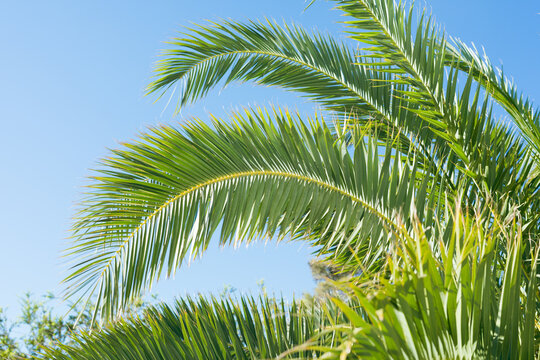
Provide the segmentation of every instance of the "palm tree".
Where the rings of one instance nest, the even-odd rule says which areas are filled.
[[[238,23],[226,21],[196,26],[174,40],[156,67],[156,76],[147,93],[165,94],[172,85],[180,88],[179,107],[203,97],[210,89],[224,82],[248,81],[298,92],[321,106],[324,111],[307,120],[284,109],[250,109],[232,114],[229,120],[212,118],[210,125],[196,119],[177,127],[160,126],[107,157],[94,179],[74,226],[74,242],[68,253],[76,261],[67,280],[68,296],[97,297],[96,318],[105,322],[119,317],[123,309],[163,275],[172,275],[185,260],[202,254],[215,233],[222,245],[246,243],[262,237],[309,242],[317,254],[352,275],[351,303],[321,304],[308,311],[294,309],[262,310],[254,305],[239,312],[231,302],[178,303],[175,310],[165,307],[151,311],[146,318],[118,321],[99,334],[82,336],[78,347],[49,352],[50,358],[62,358],[62,352],[88,359],[124,346],[132,358],[162,358],[183,356],[187,358],[272,357],[287,350],[284,356],[308,356],[381,351],[395,358],[502,356],[519,354],[525,358],[538,350],[538,290],[536,286],[536,242],[540,229],[539,214],[540,113],[486,57],[457,40],[449,39],[424,12],[416,15],[411,7],[388,0],[335,0],[344,14],[352,42],[364,45],[359,51],[326,35],[310,33],[297,26],[265,22]],[[195,332],[213,333],[222,317],[229,334],[220,341]],[[278,315],[286,317],[281,331],[271,324],[250,325]],[[428,282],[433,290],[436,307],[420,302]],[[189,350],[180,345],[162,346],[169,339],[190,339]],[[141,344],[150,330],[164,336]],[[320,331],[327,323],[336,324],[337,318],[343,325]],[[397,323],[403,330],[392,334],[388,330]],[[335,314],[322,321],[320,314],[325,311]],[[180,325],[194,312],[190,326]],[[506,116],[508,122],[498,121],[494,113]],[[462,322],[469,315],[482,321]],[[370,349],[377,340],[386,347]],[[195,349],[216,349],[206,355]],[[310,327],[298,332],[287,328]],[[506,316],[511,306],[516,316]],[[482,275],[470,274],[482,267]],[[478,300],[487,308],[475,306]]]

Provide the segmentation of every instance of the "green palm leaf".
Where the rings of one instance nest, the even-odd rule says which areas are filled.
[[[429,17],[422,15],[414,26],[413,7],[387,0],[337,0],[338,7],[347,14],[350,37],[368,46],[359,52],[327,36],[311,34],[295,26],[280,26],[271,22],[222,22],[196,26],[172,40],[164,58],[156,65],[156,77],[147,92],[163,94],[174,86],[180,86],[179,107],[205,96],[213,87],[235,81],[248,81],[298,92],[338,116],[333,127],[319,118],[303,120],[282,110],[254,110],[234,114],[230,123],[213,118],[210,126],[195,119],[178,128],[165,126],[154,129],[102,161],[74,226],[74,243],[67,253],[74,262],[67,280],[69,296],[97,296],[96,316],[110,320],[163,275],[171,276],[185,262],[203,254],[214,234],[222,245],[246,244],[261,238],[304,240],[314,246],[315,251],[354,275],[353,302],[334,301],[348,319],[327,319],[333,326],[318,333],[317,342],[305,343],[322,323],[313,313],[265,301],[259,308],[253,300],[243,300],[241,305],[213,300],[187,301],[150,311],[145,318],[118,322],[100,334],[83,335],[78,346],[48,351],[49,356],[95,358],[107,353],[120,358],[247,358],[325,354],[326,358],[506,358],[517,356],[530,359],[538,349],[538,322],[537,239],[540,232],[539,113],[485,58],[456,40],[451,46]],[[492,109],[496,102],[510,115],[513,124],[496,120]],[[447,204],[458,204],[454,215]]]
[[[169,42],[173,48],[166,50],[164,59],[160,60],[155,68],[156,78],[148,87],[148,93],[165,91],[178,82],[181,86],[179,105],[182,106],[189,102],[199,99],[222,80],[226,83],[233,81],[245,81],[252,80],[262,85],[279,86],[289,90],[298,91],[329,108],[343,112],[358,111],[362,113],[376,113],[387,118],[391,99],[389,86],[385,85],[385,77],[354,64],[355,57],[348,48],[329,37],[318,34],[309,34],[299,27],[281,27],[271,22],[252,22],[245,24],[225,21],[196,27]]]
[[[428,190],[440,184],[419,179],[420,198],[414,198],[415,187],[409,185],[417,179],[414,162],[407,164],[390,151],[380,155],[379,142],[355,135],[352,149],[345,140],[336,140],[327,126],[318,119],[306,126],[287,113],[253,111],[236,115],[231,126],[214,118],[212,126],[196,121],[183,125],[181,131],[171,127],[157,128],[123,150],[117,150],[106,160],[90,191],[75,225],[75,242],[69,253],[77,259],[67,280],[70,293],[97,292],[97,311],[109,318],[157,280],[164,270],[170,277],[184,261],[203,254],[214,232],[219,234],[221,244],[239,245],[261,237],[283,239],[287,236],[309,239],[321,246],[317,252],[348,263],[359,264],[353,253],[363,253],[362,265],[369,268],[377,262],[385,251],[394,232],[404,231],[408,219],[402,217],[403,211],[415,206],[423,210],[435,203],[437,191]],[[427,220],[432,216],[429,209],[426,214]]]
[[[181,85],[179,106],[203,96],[221,81],[254,81],[263,85],[277,86],[299,92],[341,115],[354,113],[354,121],[368,128],[376,127],[378,138],[396,148],[404,154],[414,151],[418,166],[424,170],[424,176],[443,176],[446,184],[455,190],[462,175],[471,177],[470,191],[473,199],[485,197],[478,191],[502,191],[499,196],[517,198],[530,197],[537,190],[530,186],[525,195],[516,194],[515,188],[505,188],[506,184],[519,174],[518,187],[528,183],[532,169],[523,150],[525,145],[507,128],[492,120],[490,100],[480,101],[481,87],[476,91],[469,80],[460,94],[456,69],[445,74],[449,51],[444,39],[429,19],[413,28],[412,7],[408,9],[402,4],[395,6],[392,0],[344,1],[337,6],[353,19],[346,22],[351,30],[351,37],[369,45],[363,56],[330,38],[316,34],[311,35],[298,27],[280,27],[272,22],[243,24],[228,22],[196,27],[171,41],[172,48],[166,51],[165,58],[158,61],[156,79],[149,87],[149,92],[164,92],[176,83]],[[522,170],[513,171],[496,165],[501,156],[507,157],[509,163],[518,164],[517,159],[524,159]],[[401,137],[399,142],[389,143],[396,133]],[[430,172],[435,168],[439,169],[437,175]]]
[[[413,6],[408,6],[402,2],[396,5],[393,0],[336,0],[339,9],[351,18],[344,23],[349,27],[351,38],[367,45],[363,50],[368,53],[367,57],[379,60],[363,64],[382,72],[388,72],[398,75],[393,81],[409,85],[414,91],[405,88],[406,93],[410,99],[432,109],[438,117],[444,115],[447,102],[444,95],[445,65],[445,41],[439,34],[431,19],[422,15],[417,26],[413,25]],[[363,63],[363,59],[359,57],[358,62]]]
[[[466,45],[462,42],[458,40],[454,40],[455,46],[448,45],[447,61],[458,69],[467,73],[471,74],[502,107],[511,117],[513,121],[517,126],[535,154],[536,160],[539,161],[540,147],[540,110],[533,105],[532,101],[520,94],[517,88],[510,79],[507,78],[501,69],[496,68],[491,62],[487,56],[481,56],[477,50]]]
[[[275,358],[282,353],[304,343],[313,337],[319,328],[329,325],[331,320],[326,316],[322,316],[320,306],[314,305],[309,307],[298,302],[287,304],[282,300],[264,298],[258,300],[248,297],[236,301],[230,300],[207,299],[206,298],[179,300],[173,305],[162,305],[150,308],[142,316],[121,320],[109,325],[98,332],[82,334],[75,336],[75,345],[44,349],[41,356],[45,359],[58,360],[66,359],[75,360],[108,360],[128,359],[132,360],[205,359],[266,359]],[[292,357],[311,358],[317,353],[309,350],[296,353]],[[331,333],[322,337],[327,341],[333,342]],[[337,312],[333,321],[344,317]]]
[[[531,103],[517,96],[517,92],[502,75],[498,74],[487,58],[481,60],[477,53],[456,40],[457,48],[447,43],[445,33],[438,30],[431,17],[421,14],[414,26],[414,6],[391,0],[336,0],[338,7],[349,17],[345,22],[349,29],[351,38],[366,45],[364,57],[377,59],[370,64],[362,63],[375,71],[398,75],[388,81],[406,85],[401,88],[395,87],[397,93],[401,93],[402,104],[419,118],[410,117],[402,123],[421,122],[432,131],[420,133],[415,141],[422,144],[421,149],[429,149],[429,157],[437,163],[444,158],[440,167],[449,182],[458,186],[458,179],[464,175],[471,178],[468,192],[472,192],[469,203],[483,202],[487,197],[502,197],[529,208],[531,223],[537,223],[537,204],[533,199],[538,195],[537,167],[527,153],[531,144],[533,149],[537,149],[540,142],[539,113],[535,114]],[[493,119],[492,110],[493,100],[503,105],[526,137],[516,136],[513,126]],[[462,71],[468,72],[463,85],[458,83]],[[507,161],[502,166],[501,157]],[[414,129],[414,125],[408,125],[408,129]],[[492,96],[481,95],[486,92]]]
[[[281,87],[301,94],[342,116],[352,116],[359,122],[369,125],[381,123],[396,129],[402,137],[401,141],[406,153],[413,147],[418,156],[425,156],[427,164],[432,162],[429,151],[422,146],[430,141],[423,138],[434,136],[428,129],[424,129],[414,113],[408,111],[395,91],[403,86],[393,83],[393,75],[356,64],[360,53],[350,50],[347,46],[327,36],[311,34],[297,26],[280,26],[271,22],[252,22],[245,24],[225,21],[196,27],[169,42],[171,48],[165,51],[164,57],[155,65],[156,78],[148,87],[148,93],[159,92],[162,96],[171,86],[180,85],[179,107],[203,97],[209,90],[222,82],[227,84],[233,81],[253,81],[261,85]],[[382,131],[378,136],[385,141]]]

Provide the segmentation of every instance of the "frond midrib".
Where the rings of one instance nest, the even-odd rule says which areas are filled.
[[[193,186],[174,196],[157,208],[144,219],[124,240],[101,272],[99,279],[103,279],[103,277],[110,268],[113,262],[121,253],[129,242],[136,234],[141,229],[153,218],[169,205],[177,200],[190,194],[200,189],[217,183],[224,182],[234,179],[244,177],[266,176],[269,177],[273,176],[296,179],[300,181],[308,182],[338,193],[350,199],[354,202],[359,204],[378,217],[395,230],[399,232],[403,231],[402,227],[398,224],[394,222],[387,216],[366,201],[355,195],[339,187],[315,178],[290,172],[267,170],[254,170],[234,173],[214,178]]]

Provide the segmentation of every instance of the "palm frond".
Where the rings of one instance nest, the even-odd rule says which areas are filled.
[[[67,253],[74,262],[67,280],[69,296],[97,296],[96,316],[109,321],[162,276],[172,276],[183,263],[203,254],[215,234],[221,245],[247,244],[260,238],[309,241],[317,253],[354,275],[351,304],[335,299],[335,304],[347,318],[324,320],[333,325],[309,340],[324,321],[295,303],[287,310],[283,302],[244,300],[239,304],[207,300],[178,302],[175,309],[165,307],[153,309],[143,318],[117,322],[99,334],[82,335],[77,346],[46,350],[49,356],[90,359],[104,356],[134,358],[248,358],[322,355],[328,358],[486,358],[533,357],[538,351],[538,235],[540,231],[540,163],[540,114],[490,62],[456,40],[451,46],[429,16],[412,14],[414,7],[388,0],[335,0],[347,16],[351,38],[367,45],[360,53],[327,36],[272,22],[239,23],[227,21],[196,26],[172,40],[164,58],[156,65],[156,77],[147,92],[163,94],[174,86],[180,86],[179,108],[206,95],[213,87],[235,81],[248,81],[298,92],[338,116],[334,128],[319,117],[304,120],[283,110],[253,110],[233,114],[231,123],[213,117],[211,125],[195,119],[177,128],[169,126],[156,127],[102,161],[74,225],[74,243]],[[498,102],[519,127],[496,120],[491,107]]]
[[[148,86],[148,92],[164,92],[176,83],[181,85],[179,104],[181,106],[203,97],[209,90],[224,80],[225,84],[235,81],[254,81],[260,85],[277,86],[293,91],[297,91],[331,109],[346,113],[354,110],[362,114],[374,113],[385,117],[389,116],[390,89],[384,76],[354,64],[355,58],[350,49],[330,37],[319,34],[311,34],[297,26],[280,26],[272,22],[251,22],[245,24],[227,21],[194,27],[169,42],[172,48],[165,51],[164,58],[159,61],[155,69],[156,79]]]
[[[330,319],[322,313],[319,305],[307,306],[300,302],[286,303],[282,300],[265,298],[257,299],[249,297],[241,298],[237,301],[229,299],[202,298],[178,300],[171,306],[164,304],[150,308],[141,317],[124,319],[108,325],[99,332],[81,334],[76,336],[74,345],[44,348],[40,358],[54,360],[109,360],[128,359],[132,360],[205,359],[211,360],[220,359],[270,359],[310,340],[321,327],[330,325]],[[311,358],[319,352],[308,350],[293,354],[295,358]],[[343,315],[336,311],[332,321],[344,321]],[[332,342],[332,333],[322,337],[327,341]]]
[[[533,115],[531,102],[515,96],[516,92],[505,79],[501,79],[487,59],[482,61],[472,50],[457,41],[460,50],[447,43],[445,34],[439,30],[430,16],[420,13],[415,25],[414,4],[396,3],[392,0],[336,0],[338,7],[349,17],[345,23],[348,27],[351,38],[366,44],[364,57],[377,59],[370,64],[361,63],[375,71],[397,74],[390,82],[404,85],[403,87],[394,86],[395,92],[401,94],[401,105],[408,108],[406,125],[410,129],[424,128],[415,141],[428,151],[430,160],[438,164],[449,182],[457,188],[462,176],[470,177],[471,181],[468,192],[472,192],[468,203],[472,204],[492,196],[499,196],[518,204],[531,203],[522,199],[532,199],[539,189],[535,174],[537,167],[527,153],[526,144],[508,124],[494,121],[491,109],[492,99],[506,106],[520,128],[524,128],[529,142],[539,139],[538,114]],[[463,70],[467,71],[464,84],[458,84]],[[491,95],[481,99],[485,90]],[[411,122],[419,122],[423,125],[413,126]],[[501,158],[508,160],[502,165]]]
[[[315,33],[311,34],[297,26],[281,26],[271,22],[252,22],[245,24],[225,21],[220,23],[196,26],[170,41],[171,48],[165,51],[163,59],[159,60],[155,68],[156,78],[148,87],[148,93],[158,93],[162,95],[173,86],[180,85],[179,108],[202,97],[211,89],[222,82],[227,84],[233,81],[253,81],[259,85],[274,86],[299,93],[341,116],[353,116],[358,122],[370,126],[374,123],[382,123],[386,127],[391,126],[402,134],[402,145],[407,148],[414,148],[417,155],[426,157],[425,163],[431,163],[429,151],[421,147],[430,141],[424,137],[434,136],[424,129],[414,113],[408,112],[397,92],[402,86],[395,83],[391,73],[371,70],[369,66],[362,66],[357,64],[360,53],[350,50],[348,46],[329,37]],[[383,132],[380,137],[385,141]]]
[[[287,236],[315,241],[321,246],[317,252],[347,262],[355,261],[355,256],[345,260],[342,255],[351,251],[366,254],[361,260],[363,266],[371,268],[385,251],[394,232],[406,231],[407,217],[402,216],[412,205],[426,212],[427,219],[433,216],[430,208],[437,200],[439,183],[418,177],[413,157],[406,163],[388,147],[385,153],[381,154],[378,140],[357,136],[352,149],[346,141],[335,138],[325,123],[315,119],[307,126],[288,113],[270,113],[260,110],[235,115],[231,125],[215,118],[211,127],[199,121],[189,122],[179,130],[172,127],[156,128],[136,142],[116,151],[107,159],[92,185],[74,228],[75,241],[68,255],[77,259],[67,280],[70,295],[98,292],[96,311],[109,318],[157,280],[164,271],[171,277],[182,263],[203,253],[214,233],[218,232],[221,245],[247,243],[261,237],[283,239]]]
[[[444,97],[445,61],[446,42],[443,34],[438,30],[429,16],[421,15],[416,26],[413,23],[413,5],[408,6],[403,2],[396,3],[392,0],[335,0],[338,4],[338,8],[351,18],[344,23],[348,26],[351,38],[364,43],[367,47],[362,50],[368,53],[365,57],[379,60],[366,63],[361,57],[357,61],[363,65],[384,73],[388,72],[397,75],[394,81],[409,85],[414,91],[407,89],[402,91],[409,99],[436,112],[438,116],[444,115],[446,102]]]

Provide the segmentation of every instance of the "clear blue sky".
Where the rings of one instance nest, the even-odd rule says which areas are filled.
[[[320,1],[303,14],[304,0],[256,1],[252,0],[116,1],[4,1],[0,3],[0,260],[0,307],[17,308],[18,297],[28,290],[40,294],[50,290],[59,293],[63,288],[58,284],[66,274],[59,253],[66,246],[71,217],[89,169],[121,141],[128,141],[152,124],[181,121],[182,117],[197,116],[204,117],[209,112],[219,115],[243,105],[288,105],[303,112],[313,112],[313,105],[289,93],[245,84],[214,91],[209,96],[183,111],[181,118],[173,118],[170,109],[164,110],[165,104],[143,96],[143,90],[151,75],[151,67],[165,41],[183,26],[208,19],[229,18],[240,20],[267,17],[291,21],[340,36],[339,12],[331,11],[332,3]],[[520,89],[539,102],[540,95],[540,2],[536,0],[509,1],[505,0],[434,0],[425,2],[450,34],[484,47],[496,65],[503,62],[506,72],[514,77]],[[312,290],[314,286],[307,263],[311,250],[296,243],[242,248],[238,250],[212,248],[203,259],[179,271],[176,279],[160,283],[154,290],[167,298],[177,294],[221,291],[226,283],[242,291],[257,291],[256,281],[264,277],[269,291],[283,294],[288,297]]]

